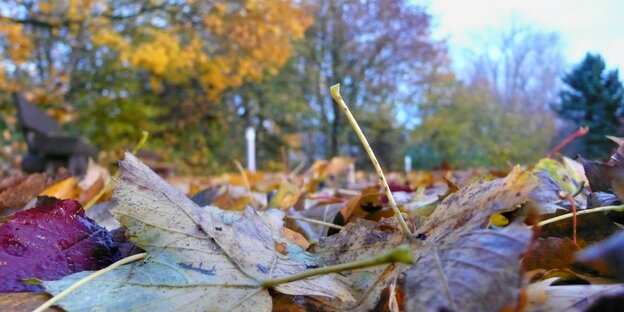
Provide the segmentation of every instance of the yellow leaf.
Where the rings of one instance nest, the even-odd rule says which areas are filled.
[[[79,181],[73,177],[69,177],[65,179],[56,183],[42,191],[39,195],[46,196],[55,197],[61,199],[75,199],[80,194],[80,190],[77,186]]]

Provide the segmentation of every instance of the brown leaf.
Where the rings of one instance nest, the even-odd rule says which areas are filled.
[[[588,264],[602,271],[606,270],[612,273],[619,281],[624,281],[624,231],[620,231],[604,241],[591,246],[585,250],[579,253],[578,258],[580,261]]]
[[[615,224],[605,215],[601,213],[591,213],[578,217],[577,225],[577,235],[578,239],[577,243],[582,247],[586,246],[588,243],[592,243],[600,241],[619,230],[619,227]],[[567,219],[545,225],[541,229],[541,237],[571,237],[573,232],[572,228],[573,224],[572,218]],[[542,216],[544,220],[569,212],[565,211],[559,211],[556,213]]]
[[[584,169],[592,191],[595,192],[607,192],[616,194],[620,200],[624,200],[624,161],[624,155],[620,154],[620,150],[622,146],[618,150],[607,163],[603,163],[584,159],[579,157]]]
[[[377,222],[361,219],[356,219],[347,225],[337,234],[321,239],[315,250],[316,254],[321,255],[328,264],[337,264],[369,258],[383,251],[397,246],[405,240],[399,228],[396,218],[387,218]],[[353,290],[353,294],[356,302],[349,303],[323,298],[318,298],[310,302],[312,306],[324,311],[367,311],[376,307],[383,290],[389,286],[407,266],[398,264],[387,264],[378,266],[351,271],[346,271],[341,273]]]
[[[48,186],[52,185],[56,180],[64,178],[62,176],[56,177],[56,179],[42,173],[37,173],[26,176],[23,180],[17,179],[18,183],[4,189],[0,194],[0,209],[13,208],[21,208],[29,201],[34,198],[43,190]]]
[[[575,261],[574,256],[576,252],[580,249],[570,238],[564,238],[550,237],[548,238],[540,238],[533,244],[531,246],[523,258],[523,268],[527,271],[537,269],[543,269],[547,270],[554,269],[561,269],[570,268]]]
[[[519,260],[527,247],[532,235],[531,231],[521,222],[517,221],[504,228],[494,229],[486,229],[490,217],[493,213],[513,210],[527,200],[529,192],[536,186],[536,179],[529,173],[515,168],[506,178],[468,186],[446,198],[418,230],[416,235],[423,240],[423,246],[415,246],[416,263],[406,272],[404,285],[406,298],[405,307],[407,311],[492,311],[515,306],[519,297],[522,278]]]
[[[43,293],[2,293],[0,296],[0,311],[24,312],[31,311],[38,307],[49,299],[50,295]],[[64,311],[57,307],[52,307],[45,310],[46,312],[57,311]]]

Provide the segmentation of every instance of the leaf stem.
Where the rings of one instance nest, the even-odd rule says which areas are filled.
[[[624,212],[624,205],[618,205],[616,206],[606,206],[589,209],[578,211],[576,213],[577,216],[592,213],[598,212],[613,211]],[[537,226],[543,226],[552,223],[556,222],[573,217],[575,213],[569,213],[555,217],[539,222]]]
[[[562,141],[549,152],[546,156],[546,158],[550,158],[552,156],[568,144],[577,138],[585,135],[589,132],[589,128],[585,126],[583,126]]]
[[[296,274],[271,279],[260,282],[262,286],[267,287],[295,281],[314,276],[350,270],[352,270],[380,265],[388,263],[399,262],[408,264],[412,264],[414,261],[411,248],[407,245],[401,245],[370,258],[346,263],[322,267],[301,272]]]
[[[79,280],[61,292],[51,298],[33,311],[34,312],[42,312],[58,302],[77,289],[83,286],[83,285],[99,276],[104,274],[122,265],[146,258],[147,253],[140,253],[120,260],[103,269],[96,271],[89,275]]]
[[[114,179],[109,178],[109,179],[98,193],[88,202],[83,207],[85,211],[89,210],[105,193],[109,191],[112,185],[112,180]],[[149,132],[145,131],[142,131],[142,136],[137,144],[131,152],[134,155],[144,146],[149,137]],[[118,168],[112,178],[118,178],[120,172]]]
[[[314,224],[320,225],[339,230],[343,230],[343,226],[337,225],[332,223],[326,222],[319,220],[310,218],[302,217],[290,216],[286,216],[287,219],[298,220],[303,221]]]
[[[411,240],[412,240],[412,234],[403,218],[390,189],[387,181],[379,163],[371,147],[354,117],[340,94],[340,84],[336,84],[330,87],[330,93],[333,99],[336,101],[340,108],[346,116],[349,122],[360,140],[374,167],[383,187],[391,207],[396,217],[400,224],[404,236]]]

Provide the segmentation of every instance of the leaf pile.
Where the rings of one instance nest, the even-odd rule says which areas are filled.
[[[577,243],[571,239],[575,224],[568,219],[538,227],[535,222],[571,212],[574,206],[579,212],[594,208],[601,203],[619,204],[613,175],[601,172],[619,164],[608,165],[584,162],[585,167],[602,168],[587,176],[574,161],[545,159],[532,168],[516,167],[499,179],[501,172],[454,171],[425,173],[411,176],[392,175],[392,189],[413,236],[405,237],[379,186],[349,180],[350,172],[339,165],[344,161],[312,168],[300,177],[258,173],[251,177],[230,176],[198,193],[191,199],[161,178],[129,153],[120,164],[120,178],[116,180],[110,211],[119,223],[127,240],[148,254],[143,260],[121,266],[92,280],[60,301],[59,306],[68,311],[94,310],[183,311],[269,311],[274,310],[369,311],[373,310],[442,311],[582,310],[620,298],[623,293],[621,256],[624,246],[621,234],[596,247],[585,247],[618,232],[612,215],[596,214],[579,215],[576,223]],[[265,288],[262,282],[319,268],[365,260],[403,244],[409,244],[414,258],[414,264],[388,263],[335,273],[322,274]],[[42,285],[23,284],[21,279],[44,278],[43,286],[48,293],[57,294],[92,272],[96,267],[75,266],[76,270],[49,276],[33,271],[11,278],[31,291],[41,290]],[[33,224],[55,215],[48,206],[18,212],[2,229],[29,215],[35,215]],[[110,248],[98,256],[100,267],[119,258],[117,246],[111,243]],[[59,258],[48,257],[52,262],[93,259],[83,255],[67,257],[61,249]],[[59,201],[64,205],[81,212],[79,204],[73,201]],[[58,232],[57,237],[72,237],[81,231],[68,227],[72,233]],[[94,234],[87,237],[111,242],[110,235],[102,229],[106,239]],[[41,261],[40,257],[28,254],[27,261]],[[317,219],[334,225],[310,223],[310,219]],[[78,213],[74,220],[89,221]],[[252,182],[245,186],[238,184],[245,179]],[[43,229],[55,229],[53,225],[44,224]]]

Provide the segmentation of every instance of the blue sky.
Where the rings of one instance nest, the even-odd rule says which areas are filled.
[[[434,35],[438,38],[448,38],[450,53],[456,69],[461,69],[466,49],[474,49],[478,42],[477,38],[492,29],[508,28],[512,19],[532,27],[537,30],[552,31],[559,33],[563,42],[563,54],[568,65],[573,65],[581,61],[587,51],[600,53],[604,58],[609,69],[619,69],[621,80],[624,74],[624,0],[539,0],[471,0],[467,1],[455,0],[425,0],[424,4],[429,7],[429,12],[434,16]]]

